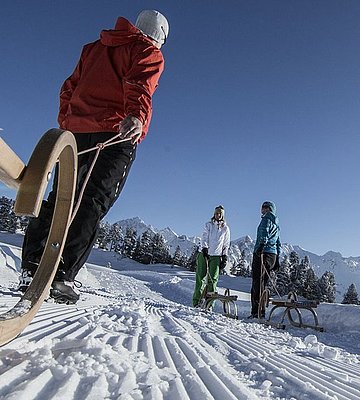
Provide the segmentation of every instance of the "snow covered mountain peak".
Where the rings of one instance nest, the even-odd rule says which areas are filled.
[[[329,251],[323,255],[318,255],[304,249],[298,245],[294,245],[287,243],[283,243],[281,258],[289,256],[292,251],[295,251],[301,259],[307,256],[317,275],[320,276],[326,271],[330,271],[334,273],[336,280],[338,293],[342,294],[352,282],[359,285],[360,279],[360,257],[355,257],[345,258],[339,252],[333,251]],[[155,234],[158,233],[163,236],[169,248],[171,254],[174,255],[175,251],[179,247],[182,254],[189,257],[193,252],[195,247],[199,246],[201,241],[199,237],[189,237],[185,235],[180,235],[175,232],[169,227],[163,229],[159,229],[147,224],[139,217],[135,217],[128,219],[117,222],[125,233],[128,226],[136,230],[138,238],[146,231],[149,230]],[[230,262],[236,264],[242,259],[246,260],[250,264],[255,242],[248,234],[232,241],[230,246],[229,257]]]
[[[168,227],[159,231],[157,232],[162,235],[166,241],[170,241],[175,239],[179,237],[171,228]]]

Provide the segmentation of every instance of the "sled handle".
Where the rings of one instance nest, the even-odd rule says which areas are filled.
[[[53,128],[47,131],[42,137],[36,146],[32,154],[27,167],[24,172],[18,191],[14,207],[14,211],[16,215],[21,215],[33,217],[37,217],[39,213],[46,188],[51,177],[52,170],[63,149],[69,144],[74,142],[73,136],[71,132]]]
[[[10,147],[6,144],[4,140],[0,136],[0,152],[1,156],[0,161],[0,181],[1,181],[10,188],[18,190],[21,182],[21,179],[26,167],[24,163]]]
[[[77,148],[75,139],[71,132],[58,129],[51,129],[41,138],[32,155],[20,185],[15,205],[17,214],[37,216],[48,181],[48,174],[59,160],[59,178],[55,206],[49,234],[46,242],[44,251],[37,270],[29,287],[17,304],[10,310],[0,315],[0,346],[10,341],[19,335],[31,321],[40,307],[44,299],[48,295],[50,287],[56,273],[68,231],[73,205],[77,172]]]

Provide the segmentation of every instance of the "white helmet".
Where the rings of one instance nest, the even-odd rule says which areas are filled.
[[[155,10],[142,10],[138,16],[136,21],[135,26],[140,30],[147,36],[156,41],[160,46],[164,44],[168,36],[169,30],[169,25],[167,19],[159,12]]]

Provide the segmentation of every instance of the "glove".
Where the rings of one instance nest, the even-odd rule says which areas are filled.
[[[202,250],[202,253],[205,259],[209,259],[208,248],[204,247]]]
[[[278,256],[277,254],[276,259],[274,266],[272,270],[275,271],[279,270],[280,266],[279,254]]]
[[[227,262],[227,257],[226,255],[222,255],[221,258],[219,267],[220,271],[223,271],[225,269]]]
[[[256,255],[260,257],[263,252],[264,246],[264,244],[261,244],[255,252]]]
[[[119,132],[121,135],[121,139],[131,139],[131,143],[133,144],[137,143],[140,138],[142,134],[142,130],[143,126],[142,122],[137,118],[133,116],[129,115],[121,121],[119,125]]]

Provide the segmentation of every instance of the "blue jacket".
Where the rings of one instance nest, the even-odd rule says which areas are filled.
[[[269,204],[270,211],[263,215],[260,223],[257,229],[257,235],[256,242],[254,248],[254,253],[261,247],[263,247],[262,253],[267,253],[280,254],[281,243],[280,240],[280,234],[279,221],[276,215],[276,205],[272,202],[268,202]]]

